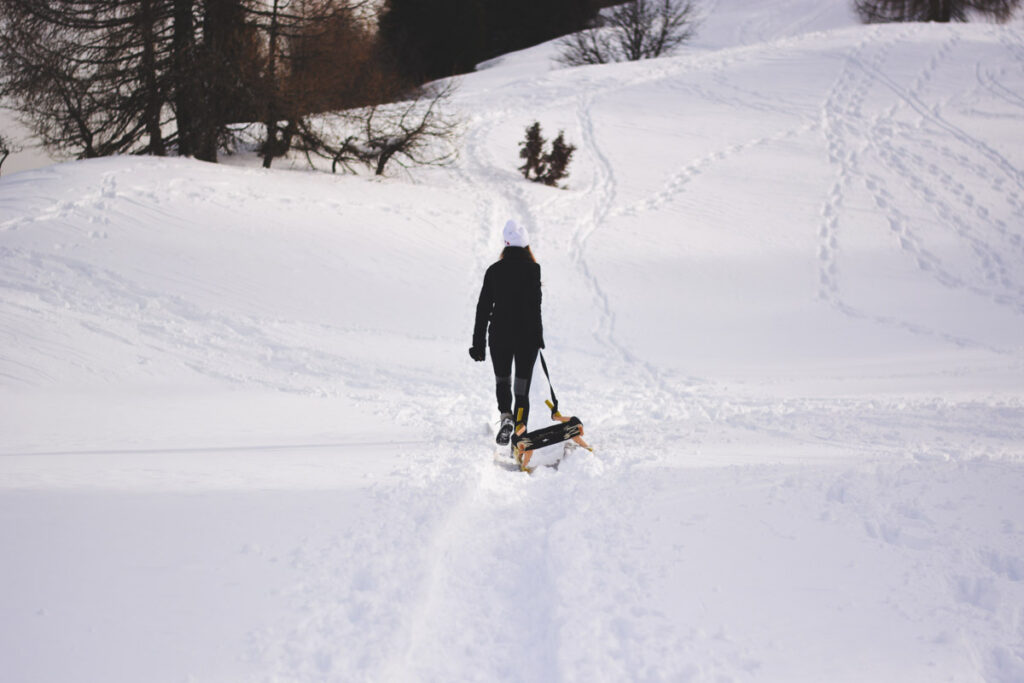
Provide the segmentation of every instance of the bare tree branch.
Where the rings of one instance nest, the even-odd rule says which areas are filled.
[[[0,132],[0,175],[2,175],[2,166],[10,154],[20,152],[21,148],[16,146],[6,137]]]
[[[1021,4],[1021,0],[855,0],[854,6],[863,23],[911,22],[967,22],[972,12],[1004,22],[1011,18]]]
[[[166,153],[163,134],[165,90],[161,44],[167,34],[169,19],[167,0],[0,0],[0,13],[6,18],[0,25],[0,59],[5,66],[0,75],[0,94],[17,108],[21,120],[51,149],[84,157],[124,152]]]
[[[421,91],[403,101],[341,112],[314,122],[302,122],[297,135],[296,148],[305,154],[313,168],[315,157],[330,161],[332,173],[340,169],[352,173],[361,165],[377,175],[384,175],[392,164],[406,169],[411,166],[427,165],[444,166],[458,158],[454,141],[462,126],[445,108],[457,87],[453,80],[442,85]]]
[[[696,31],[696,13],[692,0],[632,0],[608,10],[600,16],[596,25],[577,33],[571,34],[560,40],[561,52],[558,58],[560,63],[570,66],[648,59],[669,55],[694,36]]]

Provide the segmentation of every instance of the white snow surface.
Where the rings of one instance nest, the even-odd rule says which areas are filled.
[[[0,678],[6,682],[351,681],[1024,681],[1024,97],[1024,35],[1019,24],[857,26],[842,2],[718,0],[694,45],[671,59],[560,69],[550,43],[495,60],[462,80],[456,103],[466,120],[458,164],[384,179],[136,156],[62,164],[0,178]],[[574,451],[559,466],[529,476],[494,464],[493,374],[467,356],[481,274],[500,251],[500,229],[510,216],[526,224],[543,271],[546,354],[563,410],[581,417],[596,454]],[[534,120],[578,146],[565,190],[528,183],[517,174],[518,142]],[[532,426],[546,425],[546,384],[536,369]]]

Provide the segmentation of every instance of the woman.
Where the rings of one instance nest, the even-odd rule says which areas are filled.
[[[540,269],[530,249],[527,230],[510,219],[503,229],[505,247],[499,260],[487,269],[477,305],[472,347],[468,351],[475,361],[485,361],[484,342],[489,323],[488,339],[495,376],[497,402],[501,421],[496,441],[500,445],[508,445],[512,431],[520,425],[526,426],[529,415],[529,393],[534,365],[540,349],[544,348],[541,314],[541,288]],[[515,379],[513,385],[513,362],[515,366]],[[513,414],[513,393],[516,408]]]

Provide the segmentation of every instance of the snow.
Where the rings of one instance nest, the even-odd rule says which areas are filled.
[[[467,119],[458,164],[383,179],[261,168],[245,157],[221,165],[137,156],[60,164],[0,177],[0,656],[6,681],[865,681],[1023,681],[1024,677],[1024,116],[1024,33],[1014,24],[857,26],[844,2],[710,2],[699,39],[676,57],[632,64],[560,69],[551,43],[506,56],[463,78],[455,103]],[[492,372],[466,355],[481,276],[500,251],[500,229],[510,216],[526,224],[543,270],[546,353],[563,411],[580,415],[596,455],[574,450],[558,467],[528,476],[494,465]],[[578,146],[565,191],[528,183],[516,173],[518,142],[534,119]],[[540,407],[548,388],[537,370],[531,400]]]

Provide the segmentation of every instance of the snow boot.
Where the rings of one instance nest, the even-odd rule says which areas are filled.
[[[501,415],[500,424],[496,439],[496,443],[499,445],[504,446],[509,444],[511,435],[513,428],[513,417],[511,413],[502,413]]]

